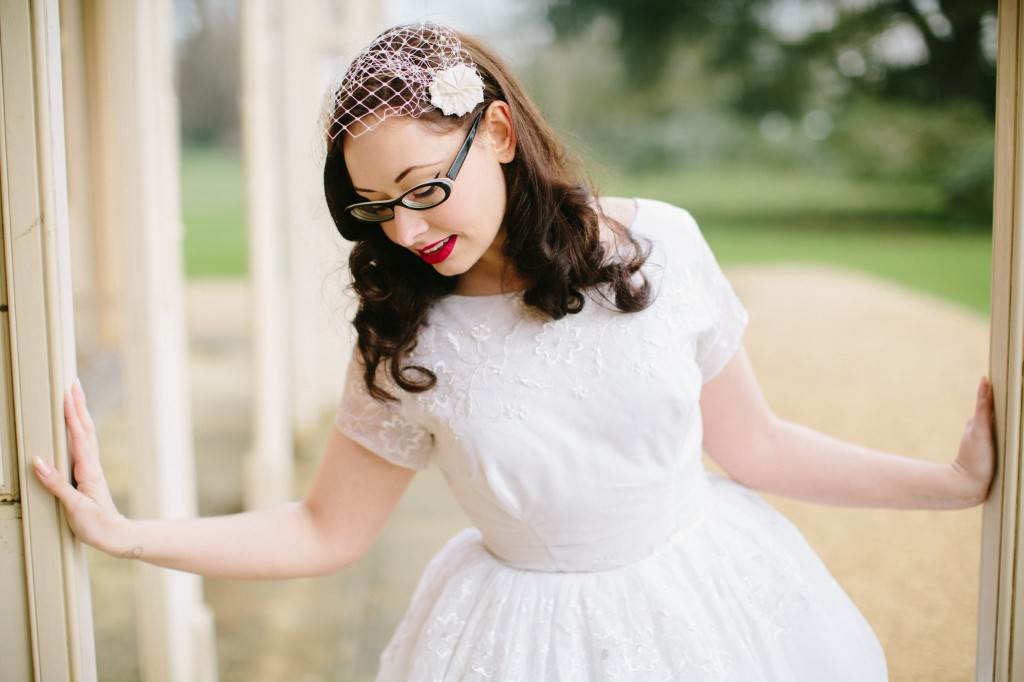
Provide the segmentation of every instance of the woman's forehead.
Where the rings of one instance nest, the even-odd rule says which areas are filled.
[[[356,138],[346,134],[342,142],[343,155],[353,186],[381,190],[383,186],[396,184],[393,179],[409,166],[438,163],[448,160],[452,151],[451,134],[440,133],[423,122],[411,117],[391,117]]]

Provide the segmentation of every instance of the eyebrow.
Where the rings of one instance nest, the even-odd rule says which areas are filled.
[[[416,165],[408,167],[397,176],[395,178],[393,182],[398,183],[411,171],[436,165],[442,163],[444,159],[430,163]],[[354,190],[367,193],[384,193],[377,190],[367,189],[357,187],[353,187]]]

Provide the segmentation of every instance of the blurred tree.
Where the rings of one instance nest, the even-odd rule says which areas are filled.
[[[176,71],[181,121],[182,142],[185,146],[237,145],[239,130],[238,89],[238,41],[237,6],[233,0],[174,0],[174,6],[177,38]]]
[[[620,47],[635,89],[655,86],[675,45],[699,41],[707,43],[707,67],[736,76],[738,84],[726,100],[738,111],[754,115],[776,110],[795,115],[807,110],[822,81],[840,82],[842,94],[868,94],[920,104],[944,103],[952,99],[971,100],[993,118],[995,85],[994,44],[995,0],[864,0],[859,2],[816,0],[640,0],[553,0],[547,14],[560,37],[577,33],[601,15],[613,18],[620,26]],[[802,22],[805,30],[786,29]]]

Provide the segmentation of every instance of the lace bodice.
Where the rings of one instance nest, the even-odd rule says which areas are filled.
[[[591,291],[582,311],[555,321],[525,305],[519,292],[482,296],[448,296],[432,308],[415,350],[403,364],[420,364],[438,375],[435,388],[419,394],[404,393],[379,372],[384,386],[402,401],[381,404],[367,395],[358,358],[354,353],[334,422],[340,430],[375,453],[397,465],[418,470],[436,462],[464,510],[482,532],[485,547],[510,566],[545,571],[595,571],[622,565],[647,554],[706,507],[708,485],[700,459],[703,426],[698,402],[702,384],[714,377],[737,350],[749,316],[723,273],[690,212],[660,200],[638,199],[633,234],[652,241],[652,252],[643,270],[653,286],[654,303],[639,313],[622,313]]]

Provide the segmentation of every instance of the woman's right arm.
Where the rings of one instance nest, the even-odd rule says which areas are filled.
[[[77,384],[65,398],[64,412],[69,434],[69,451],[78,488],[71,486],[65,475],[36,467],[37,476],[62,502],[70,526],[80,540],[112,555],[142,560],[160,566],[207,576],[243,579],[279,579],[316,576],[334,572],[358,560],[372,546],[416,471],[390,464],[333,428],[317,476],[305,498],[263,509],[220,516],[183,519],[132,520],[121,515],[114,506],[99,461],[98,441],[81,389]]]

